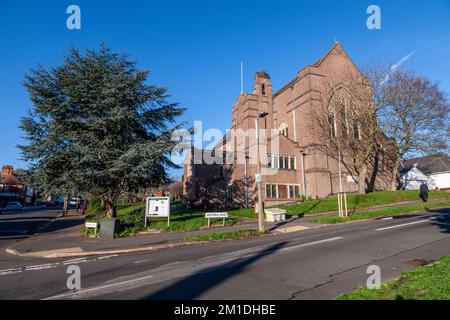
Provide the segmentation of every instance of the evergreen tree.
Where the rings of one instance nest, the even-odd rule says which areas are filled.
[[[64,63],[59,67],[47,69],[41,66],[31,69],[25,77],[24,85],[34,106],[21,121],[21,128],[25,133],[26,145],[19,146],[24,159],[31,163],[27,174],[30,184],[52,193],[88,192],[100,200],[109,217],[116,217],[115,207],[123,193],[133,193],[142,188],[157,186],[168,181],[167,169],[177,167],[170,159],[169,155],[176,142],[171,140],[172,132],[180,126],[174,124],[177,117],[185,111],[175,103],[168,103],[167,89],[146,84],[149,72],[136,69],[136,62],[130,60],[128,55],[118,54],[103,45],[97,50],[88,50],[83,54],[73,47],[64,58]]]

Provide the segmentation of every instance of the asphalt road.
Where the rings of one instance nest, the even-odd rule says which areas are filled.
[[[2,270],[16,267],[31,262],[36,262],[31,259],[26,259],[7,254],[4,252],[7,247],[19,241],[23,241],[37,234],[51,232],[66,231],[70,228],[83,223],[80,219],[71,218],[54,220],[61,212],[62,208],[57,207],[52,208],[36,209],[31,209],[20,211],[3,212],[0,216],[0,269]]]
[[[430,261],[450,252],[450,208],[438,212],[387,220],[371,220],[243,241],[230,241],[163,250],[159,252],[100,257],[88,257],[75,260],[67,259],[55,259],[9,258],[8,267],[0,266],[0,298],[5,299],[334,299],[338,294],[351,291],[359,285],[364,285],[369,275],[366,271],[369,265],[380,266],[382,281],[397,277],[401,272],[412,268],[422,261]],[[81,271],[81,290],[76,292],[67,290],[67,266],[77,264]]]
[[[0,240],[2,239],[23,238],[39,232],[45,228],[49,222],[51,222],[62,211],[58,208],[54,208],[52,209],[28,210],[4,212],[0,215]]]

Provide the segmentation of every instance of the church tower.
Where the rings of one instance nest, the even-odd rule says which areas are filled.
[[[255,75],[253,89],[253,93],[257,98],[258,104],[258,114],[262,112],[267,112],[268,114],[263,124],[261,124],[261,128],[271,129],[273,121],[273,95],[272,86],[269,74],[263,70],[259,70]]]

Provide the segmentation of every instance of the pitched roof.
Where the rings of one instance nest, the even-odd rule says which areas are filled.
[[[403,163],[404,169],[401,171],[408,171],[416,165],[419,170],[425,174],[429,175],[430,174],[444,172],[450,172],[450,157],[446,155],[429,155],[427,156],[414,158],[406,160]]]
[[[343,48],[339,41],[336,41],[333,45],[327,52],[325,55],[323,55],[320,59],[313,63],[307,65],[300,70],[295,78],[291,80],[286,84],[283,86],[273,94],[274,97],[278,95],[286,89],[292,86],[299,78],[299,74],[304,70],[311,67],[316,68],[318,68],[324,60],[334,52],[345,55],[355,67],[359,72],[359,68],[355,65]]]
[[[0,180],[0,184],[9,185],[22,185],[23,183],[17,175],[1,175]]]

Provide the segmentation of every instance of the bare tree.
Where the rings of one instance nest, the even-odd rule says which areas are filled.
[[[375,109],[380,126],[386,136],[395,140],[398,147],[398,153],[394,161],[392,173],[393,178],[398,176],[398,170],[402,159],[414,155],[435,153],[448,150],[449,146],[449,105],[446,94],[439,89],[438,83],[434,83],[425,77],[416,75],[411,71],[397,68],[384,64],[373,64],[363,69],[363,73],[370,82],[373,89],[373,97]],[[395,189],[397,179],[392,179],[391,189]]]
[[[182,183],[180,180],[182,179],[174,179],[172,183],[169,186],[169,190],[170,194],[173,199],[181,199],[183,194],[183,188]]]
[[[394,144],[381,131],[377,119],[377,111],[371,86],[367,78],[361,75],[349,74],[346,81],[337,82],[333,78],[327,82],[328,99],[326,103],[313,108],[313,121],[321,148],[327,155],[337,160],[341,158],[341,163],[346,171],[351,175],[358,185],[358,193],[363,194],[374,189],[381,162],[385,163],[384,168],[392,162],[392,154],[397,152]]]

